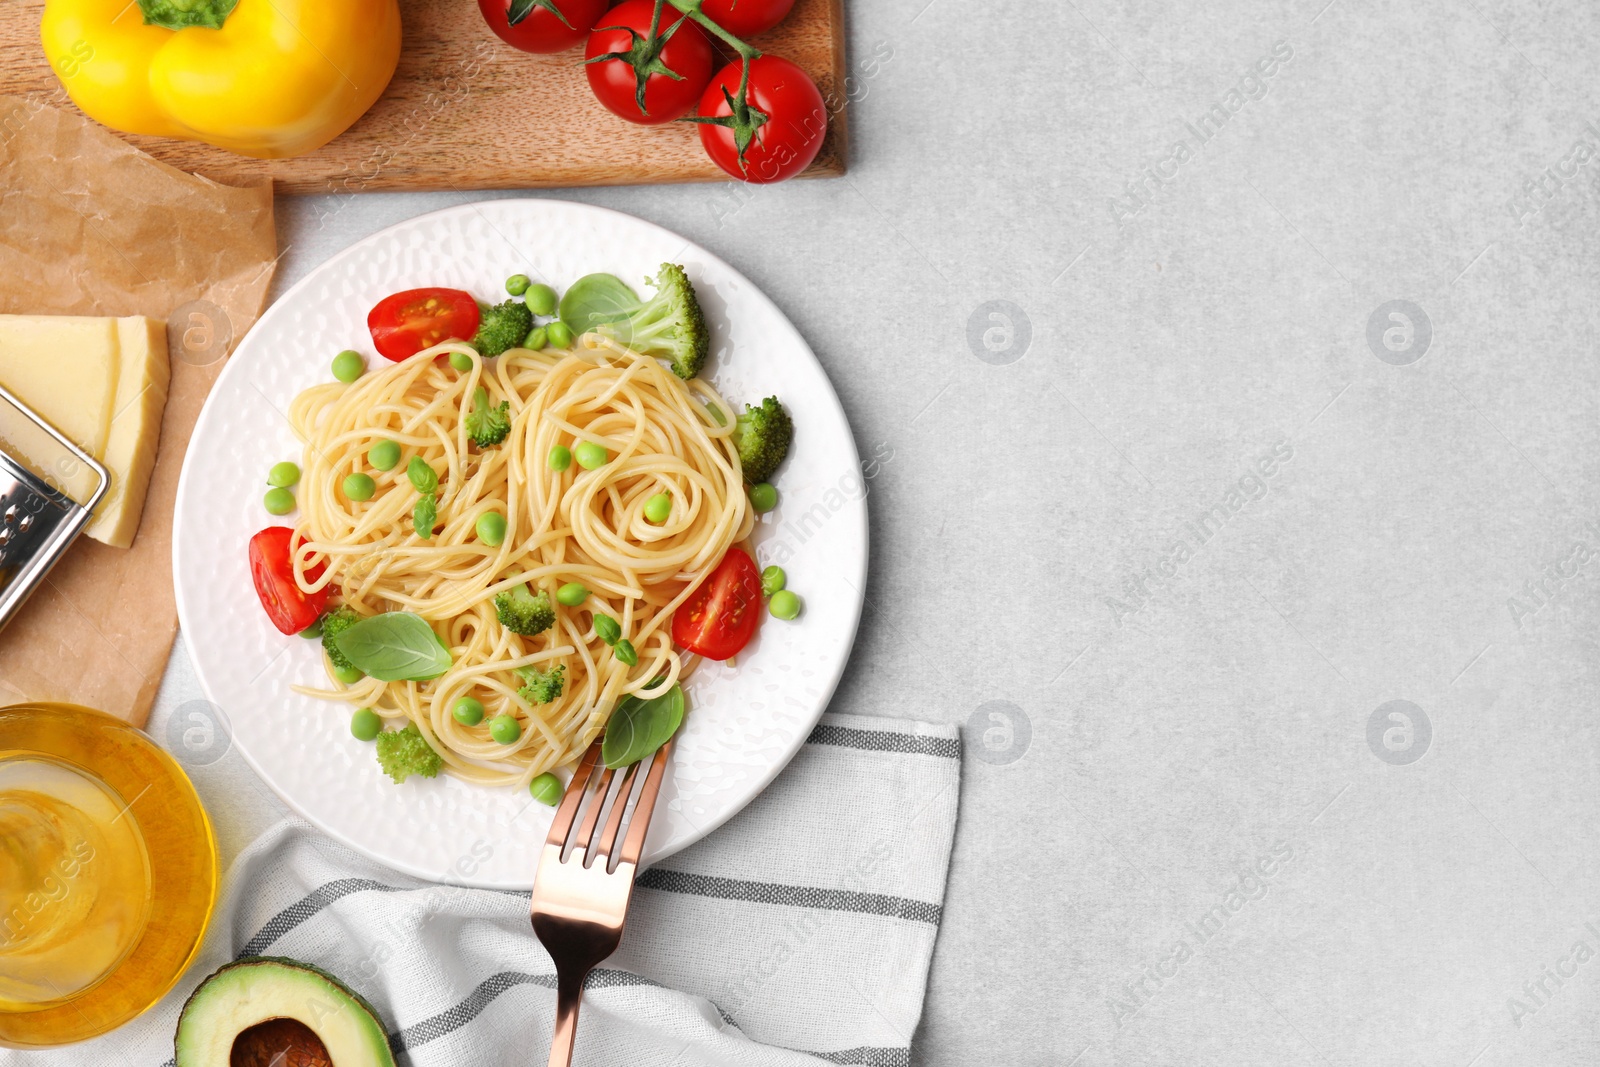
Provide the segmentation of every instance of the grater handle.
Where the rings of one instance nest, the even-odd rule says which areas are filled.
[[[73,457],[87,466],[96,476],[98,484],[88,501],[82,504],[84,511],[91,514],[104,498],[110,487],[110,476],[108,470],[98,461],[59,432],[46,420],[40,417],[29,407],[0,384],[0,399],[8,402],[20,412],[29,417],[54,440],[65,448]]]

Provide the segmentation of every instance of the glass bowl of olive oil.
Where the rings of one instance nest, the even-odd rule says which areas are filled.
[[[170,990],[197,953],[214,905],[218,878],[215,841],[209,820],[182,768],[141,731],[109,715],[78,706],[40,703],[0,707],[0,1047],[47,1047],[86,1039],[110,1030],[149,1008]]]

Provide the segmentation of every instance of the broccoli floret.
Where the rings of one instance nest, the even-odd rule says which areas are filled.
[[[759,408],[747,405],[745,413],[738,416],[732,435],[739,454],[743,476],[747,482],[754,484],[768,481],[789,450],[793,434],[793,426],[791,418],[775,396],[764,399]]]
[[[478,331],[470,343],[485,358],[491,358],[520,345],[533,328],[533,315],[523,302],[514,299],[482,309]]]
[[[515,668],[514,672],[524,684],[518,690],[518,694],[531,704],[545,704],[556,700],[564,691],[564,665],[558,665],[546,672],[534,666]]]
[[[480,448],[492,447],[504,441],[510,431],[511,425],[508,402],[503,401],[496,407],[489,405],[487,390],[480,386],[474,391],[471,411],[465,417],[465,425],[469,438]]]
[[[338,648],[335,642],[335,637],[363,618],[349,606],[342,606],[324,615],[321,621],[322,633],[322,645],[330,661],[336,669],[347,671],[355,668]]]
[[[376,739],[376,755],[382,769],[397,783],[402,783],[411,775],[429,778],[437,777],[442,765],[442,758],[430,746],[413,721],[400,731],[386,731],[379,733]]]
[[[695,377],[705,360],[709,350],[709,334],[700,305],[682,266],[663,263],[656,278],[648,280],[656,292],[625,319],[603,325],[598,328],[639,353],[669,361],[675,374],[685,380]]]
[[[508,591],[495,595],[494,603],[499,621],[508,629],[523,636],[533,636],[553,626],[556,616],[548,591],[541,590],[535,595],[525,583]]]

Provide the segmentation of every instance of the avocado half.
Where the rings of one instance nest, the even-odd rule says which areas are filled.
[[[384,1026],[368,1003],[334,977],[311,965],[279,957],[244,957],[219,969],[195,988],[181,1012],[175,1036],[176,1067],[240,1067],[275,1064],[309,1067],[395,1067]]]

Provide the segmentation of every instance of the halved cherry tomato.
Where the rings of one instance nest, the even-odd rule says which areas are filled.
[[[796,0],[703,0],[701,11],[724,29],[741,38],[760,33],[776,25],[786,17]]]
[[[705,32],[669,4],[664,8],[658,28],[657,56],[644,54],[655,6],[653,0],[626,0],[598,19],[585,48],[587,78],[598,100],[612,113],[637,124],[658,124],[675,120],[693,109],[712,74],[714,54]],[[635,63],[655,71],[647,75],[641,111]],[[601,59],[609,55],[625,55],[630,58]],[[659,72],[662,65],[679,77]]]
[[[806,169],[820,151],[828,125],[828,115],[824,100],[814,81],[796,64],[770,53],[757,58],[751,63],[748,92],[749,105],[764,116],[745,152],[741,165],[734,129],[727,126],[702,123],[698,127],[702,144],[710,158],[731,176],[754,184],[782,181]],[[734,60],[713,77],[702,95],[697,114],[706,118],[722,118],[732,115],[729,99],[737,99],[743,60]]]
[[[375,345],[380,354],[392,361],[399,362],[422,350],[451,339],[468,341],[476,334],[480,319],[480,310],[474,298],[462,290],[443,288],[421,288],[396,293],[380,301],[369,313],[367,322]]]
[[[297,634],[311,626],[326,610],[330,594],[327,586],[313,594],[302,591],[296,581],[292,561],[294,532],[290,527],[268,527],[254,535],[249,544],[250,567],[256,592],[271,621],[283,634]],[[321,576],[324,566],[319,564],[306,572],[307,579],[313,580]]]
[[[742,650],[755,635],[762,613],[762,595],[760,575],[752,558],[740,548],[732,547],[713,571],[674,614],[671,627],[673,640],[681,647],[712,660],[725,660]]]
[[[521,50],[532,53],[555,53],[579,44],[606,8],[608,0],[479,0],[480,11],[491,30],[504,41]]]

